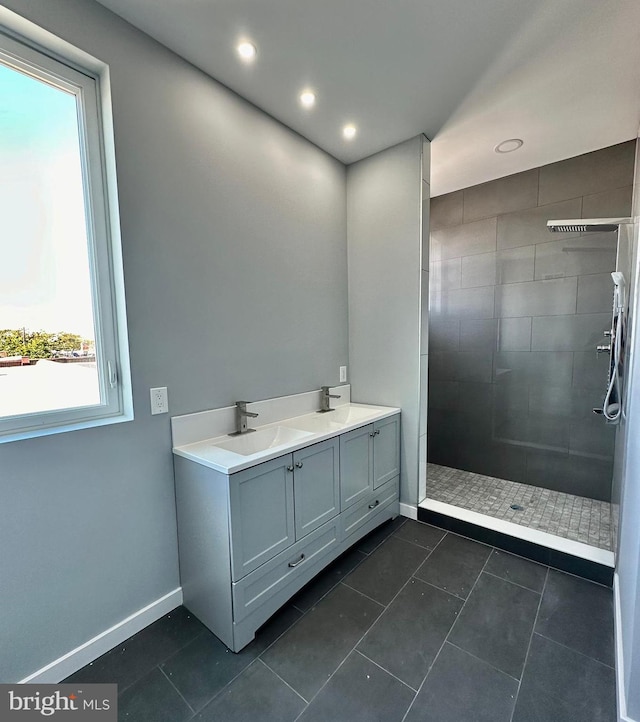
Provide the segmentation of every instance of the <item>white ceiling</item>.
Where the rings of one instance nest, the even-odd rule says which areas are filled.
[[[423,132],[432,140],[431,195],[437,195],[636,137],[640,116],[640,1],[632,0],[99,0],[102,4],[345,163],[350,163]],[[258,47],[258,57],[250,67],[240,62],[235,52],[236,40],[244,35]],[[501,155],[492,150],[497,143],[512,136],[524,139],[524,146],[514,153]],[[307,85],[317,92],[317,105],[311,112],[300,107],[297,94]],[[342,139],[341,128],[348,121],[357,124],[358,136],[351,142]]]

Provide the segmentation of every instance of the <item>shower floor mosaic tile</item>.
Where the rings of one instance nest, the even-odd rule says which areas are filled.
[[[432,499],[583,543],[607,550],[612,550],[611,507],[609,503],[506,480],[433,464],[427,464],[427,497]],[[522,509],[513,509],[511,505],[516,505]]]

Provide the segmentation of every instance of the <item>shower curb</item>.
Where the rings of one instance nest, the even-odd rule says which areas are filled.
[[[466,521],[461,520],[429,509],[418,507],[418,520],[495,547],[528,559],[589,580],[612,588],[614,571],[612,567],[556,550]]]

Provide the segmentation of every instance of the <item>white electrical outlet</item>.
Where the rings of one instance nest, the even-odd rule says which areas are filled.
[[[347,366],[340,366],[339,371],[339,379],[341,383],[345,383],[347,380]]]
[[[152,415],[168,413],[168,404],[167,387],[150,388],[151,413]]]

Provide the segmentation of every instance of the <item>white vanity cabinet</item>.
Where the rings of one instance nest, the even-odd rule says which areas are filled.
[[[175,467],[181,583],[185,605],[232,650],[237,652],[252,640],[257,629],[285,602],[324,567],[364,535],[399,512],[399,413],[230,474],[226,474],[176,454]]]
[[[229,475],[229,503],[231,535],[232,580],[237,581],[339,513],[339,439],[330,439],[236,473]]]
[[[342,512],[353,504],[370,497],[373,491],[399,475],[400,469],[400,416],[396,415],[353,430],[340,436],[341,490],[341,506]]]

